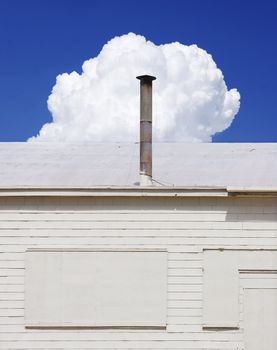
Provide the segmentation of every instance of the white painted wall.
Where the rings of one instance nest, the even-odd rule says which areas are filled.
[[[244,322],[243,297],[244,289],[243,284],[246,278],[248,288],[251,283],[257,285],[266,279],[257,273],[247,278],[245,273],[241,279],[240,292],[240,327],[236,330],[203,330],[203,248],[262,249],[277,249],[277,198],[202,198],[134,199],[66,198],[1,198],[0,203],[0,349],[133,349],[207,349],[244,349]],[[56,330],[26,329],[24,321],[24,283],[25,251],[31,248],[160,248],[168,250],[168,273],[167,330],[98,330],[66,329]],[[271,276],[266,282],[268,286],[277,286],[276,279]]]

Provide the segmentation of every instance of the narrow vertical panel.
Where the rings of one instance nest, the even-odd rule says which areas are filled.
[[[203,306],[203,327],[216,327],[237,328],[239,323],[239,278],[237,256],[236,252],[232,251],[206,250],[204,254]]]
[[[244,289],[244,325],[245,347],[246,350],[277,350],[277,334],[276,330],[277,320],[277,289]]]
[[[45,323],[50,323],[54,316],[59,324],[62,322],[62,317],[63,291],[61,274],[62,268],[62,254],[59,252],[49,252],[46,254],[39,252],[27,252],[26,257],[25,292],[25,318],[27,323],[31,320],[37,320],[39,316],[43,317]]]

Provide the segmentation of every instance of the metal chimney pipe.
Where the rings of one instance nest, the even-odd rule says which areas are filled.
[[[140,80],[140,186],[147,186],[152,185],[152,81],[157,78],[149,75],[143,75],[136,78]]]

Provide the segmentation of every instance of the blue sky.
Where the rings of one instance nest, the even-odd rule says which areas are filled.
[[[75,70],[80,73],[83,61],[97,55],[105,43],[115,36],[125,34],[131,31],[143,35],[156,44],[178,41],[186,45],[195,44],[208,51],[224,74],[228,88],[236,87],[241,94],[241,108],[231,127],[213,138],[214,142],[277,142],[277,115],[276,111],[277,89],[277,47],[276,43],[277,31],[277,2],[273,1],[228,0],[175,0],[167,1],[157,0],[139,1],[129,0],[91,1],[81,0],[47,0],[25,1],[0,0],[0,96],[1,116],[0,141],[23,141],[39,132],[42,125],[51,119],[46,102],[58,74]]]

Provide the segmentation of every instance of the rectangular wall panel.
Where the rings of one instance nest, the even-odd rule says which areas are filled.
[[[245,339],[245,350],[277,350],[277,334],[276,330],[277,320],[277,289],[244,289],[244,317]]]
[[[39,251],[33,250],[26,252],[25,305],[25,322],[28,327],[160,327],[166,327],[167,279],[167,253],[163,251],[85,251]]]
[[[203,327],[227,327],[234,328],[238,327],[239,319],[239,278],[237,262],[237,253],[233,251],[207,250],[204,253],[203,302]]]

